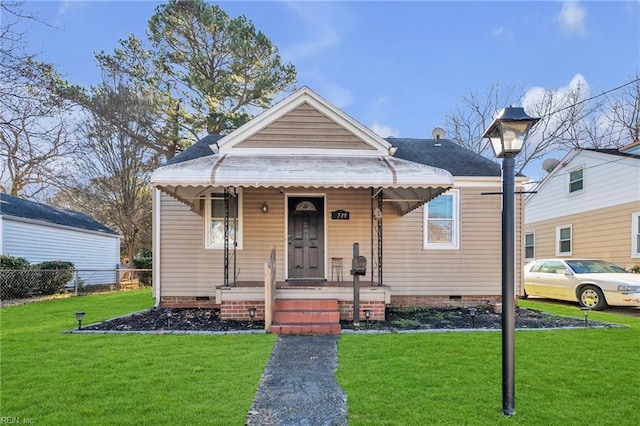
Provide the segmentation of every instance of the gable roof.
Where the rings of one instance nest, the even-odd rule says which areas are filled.
[[[485,177],[501,177],[501,168],[499,164],[483,156],[469,150],[456,143],[446,139],[441,139],[437,142],[433,139],[387,138],[389,143],[398,148],[394,157],[403,159],[447,170],[454,176]]]
[[[80,212],[65,209],[61,209],[51,206],[2,193],[0,193],[0,216],[5,216],[15,218],[49,223],[74,228],[107,234],[115,236],[119,236],[119,234],[85,214]]]

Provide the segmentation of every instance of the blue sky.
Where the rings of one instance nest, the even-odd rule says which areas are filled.
[[[578,81],[586,82],[593,95],[628,82],[640,69],[640,2],[636,1],[553,1],[495,1],[446,2],[424,1],[259,2],[239,1],[218,3],[232,16],[244,14],[278,46],[284,58],[297,66],[299,85],[306,85],[382,136],[431,137],[432,128],[443,125],[444,117],[460,105],[462,97],[470,92],[483,93],[494,83],[544,89],[562,88]],[[55,63],[71,82],[86,85],[96,83],[99,77],[93,54],[102,50],[110,52],[129,32],[142,37],[158,1],[36,1],[28,0],[23,11],[36,15],[54,27],[29,22],[26,35],[33,50],[40,53],[40,58]]]

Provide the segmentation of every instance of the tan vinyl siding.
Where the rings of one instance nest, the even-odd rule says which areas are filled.
[[[495,188],[462,188],[460,192],[460,249],[423,250],[423,210],[419,209],[402,218],[390,217],[384,222],[384,283],[393,287],[393,295],[501,295],[501,200],[500,196],[480,195],[484,191],[495,191]],[[516,282],[520,282],[519,266],[522,249],[516,244]],[[516,224],[521,213],[521,202],[517,200]],[[516,225],[517,241],[520,233]]]
[[[279,119],[235,146],[235,148],[309,148],[374,150],[372,147],[325,115],[307,103],[304,103],[297,108],[286,114]]]
[[[572,225],[572,255],[565,257],[582,258],[595,258],[610,261],[624,267],[632,266],[640,263],[639,259],[631,257],[631,214],[635,211],[640,211],[640,201],[594,210],[586,212],[564,216],[558,218],[527,224],[526,231],[535,231],[535,254],[536,258],[556,257],[556,226],[567,225]]]
[[[423,250],[423,208],[418,209],[402,217],[398,216],[397,211],[393,204],[385,202],[383,212],[384,284],[392,287],[392,295],[482,295],[493,296],[501,294],[501,200],[500,196],[481,196],[482,191],[495,191],[495,188],[460,188],[460,250]],[[353,243],[360,243],[360,254],[366,256],[368,261],[367,275],[360,280],[367,282],[371,280],[371,248],[370,189],[318,189],[292,188],[283,193],[276,189],[243,189],[243,250],[237,250],[237,267],[239,271],[239,281],[262,281],[264,277],[264,264],[269,256],[271,244],[275,244],[277,252],[277,281],[285,279],[286,252],[285,195],[325,195],[326,250],[325,254],[326,278],[331,276],[330,257],[344,257],[344,280],[352,280],[349,274]],[[223,249],[204,249],[204,218],[191,211],[187,206],[163,194],[161,222],[161,284],[162,296],[213,296],[215,287],[223,284]],[[516,244],[516,282],[520,282],[522,244]],[[350,212],[350,220],[331,220],[331,211],[342,209]],[[517,198],[516,224],[520,223],[521,203]],[[269,205],[269,212],[265,214],[260,210],[264,200]],[[518,224],[516,241],[521,241]]]

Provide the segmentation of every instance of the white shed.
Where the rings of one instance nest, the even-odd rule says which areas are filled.
[[[99,222],[80,212],[62,209],[5,194],[0,194],[0,255],[26,258],[31,263],[39,263],[45,261],[68,261],[73,263],[78,273],[78,277],[85,285],[115,283],[116,269],[120,263],[120,235]]]

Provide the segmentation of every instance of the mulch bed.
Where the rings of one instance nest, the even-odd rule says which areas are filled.
[[[211,309],[163,309],[155,308],[150,310],[88,326],[83,326],[83,330],[112,331],[216,331],[222,332],[235,331],[264,330],[264,321],[245,321],[219,320],[219,310]],[[501,315],[493,313],[488,307],[479,306],[473,318],[468,309],[408,308],[387,308],[386,321],[361,321],[360,329],[397,331],[404,330],[437,329],[501,329]],[[586,322],[582,319],[557,316],[535,310],[516,308],[516,328],[541,328],[584,327]],[[342,329],[353,329],[353,321],[341,321]],[[589,321],[589,325],[605,326],[606,324]]]

